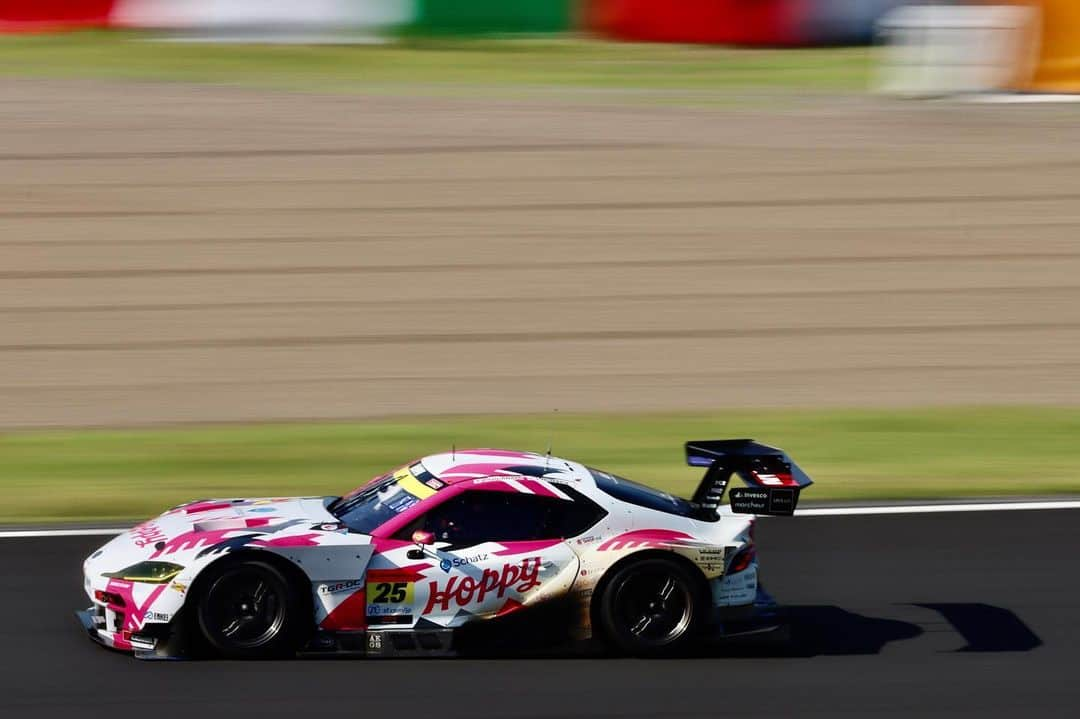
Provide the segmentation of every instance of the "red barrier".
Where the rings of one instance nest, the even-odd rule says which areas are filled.
[[[802,20],[807,14],[807,0],[588,0],[585,15],[587,28],[596,33],[617,39],[638,41],[781,46],[805,44],[808,40],[802,32]]]
[[[0,0],[0,32],[35,32],[108,26],[111,13],[117,0]]]

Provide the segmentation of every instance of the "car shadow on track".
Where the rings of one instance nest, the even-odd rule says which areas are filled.
[[[835,606],[792,606],[785,609],[786,625],[782,630],[770,635],[725,640],[701,650],[701,655],[714,656],[804,657],[820,656],[878,655],[889,643],[913,639],[932,629],[929,625],[889,618],[866,616]],[[964,652],[1020,652],[1032,650],[1042,645],[1041,639],[1011,610],[982,603],[926,603],[906,606],[934,610],[944,621],[933,624],[932,631],[940,631],[941,624],[947,624],[967,644],[951,651]]]
[[[932,642],[930,652],[1027,652],[1042,645],[1041,639],[1011,610],[982,603],[925,603],[891,605],[882,611],[892,617],[871,616],[832,605],[789,606],[782,609],[783,624],[776,631],[709,641],[676,656],[686,658],[756,657],[765,658],[806,658],[818,656],[852,656],[880,654],[886,646],[928,635]],[[569,649],[565,645],[543,646],[542,635],[532,635],[523,628],[536,626],[529,623],[509,632],[504,627],[493,635],[504,640],[462,652],[462,656],[474,658],[558,658],[614,656],[595,640]]]
[[[1039,647],[1043,642],[1016,614],[1006,609],[981,603],[927,603],[914,605],[939,612],[963,638],[968,644],[954,651],[963,652],[1006,652],[1029,651]]]

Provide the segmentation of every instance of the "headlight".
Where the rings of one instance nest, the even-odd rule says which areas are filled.
[[[154,583],[158,584],[168,582],[182,571],[183,567],[169,562],[143,561],[119,571],[104,573],[106,577],[125,580],[135,582]]]

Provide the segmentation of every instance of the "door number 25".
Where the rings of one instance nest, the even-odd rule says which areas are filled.
[[[403,582],[381,582],[374,585],[374,595],[370,602],[375,603],[400,604],[406,602],[409,592],[409,583]]]

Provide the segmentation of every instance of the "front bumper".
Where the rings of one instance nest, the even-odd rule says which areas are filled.
[[[135,633],[114,629],[115,625],[110,626],[110,610],[103,606],[95,604],[83,610],[76,611],[75,615],[92,641],[100,645],[113,650],[129,653],[140,659],[171,659],[182,658],[184,652],[173,642],[175,634],[171,625],[148,625],[145,633]]]
[[[167,645],[175,643],[187,585],[182,581],[173,580],[169,583],[153,583],[123,580],[109,576],[109,571],[124,563],[111,560],[107,551],[116,538],[89,557],[83,564],[83,589],[91,605],[75,614],[92,640],[108,648],[133,654],[140,659],[176,655],[176,648]]]
[[[86,609],[76,612],[77,617],[92,640],[103,646],[121,651],[134,651],[135,647],[129,634],[126,638],[123,631],[116,631],[110,628],[110,612],[106,607],[99,605],[92,605]],[[117,620],[112,618],[113,623]]]

